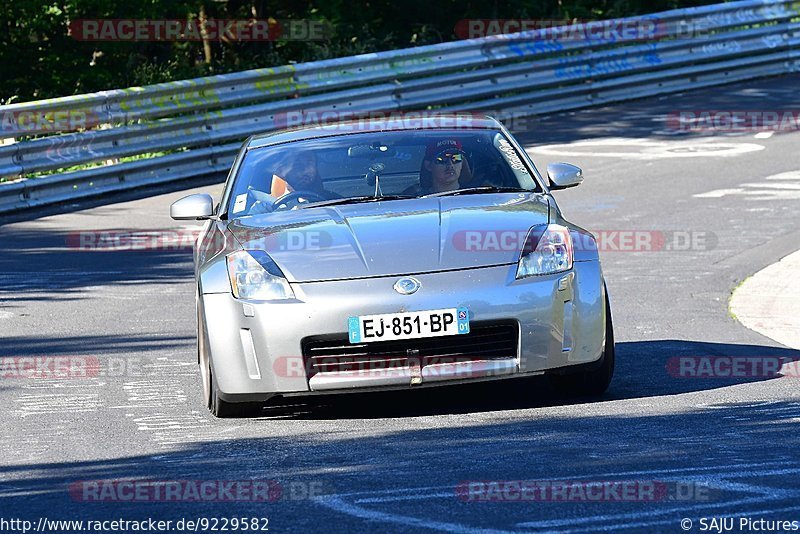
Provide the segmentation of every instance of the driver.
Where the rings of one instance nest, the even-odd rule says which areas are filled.
[[[274,197],[278,198],[290,192],[295,191],[315,193],[327,199],[332,195],[325,189],[317,169],[317,161],[315,153],[311,151],[293,152],[276,165],[272,178],[270,194]]]

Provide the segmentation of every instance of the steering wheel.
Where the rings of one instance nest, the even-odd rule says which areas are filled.
[[[302,203],[300,200],[303,199],[307,201],[323,201],[327,199],[320,194],[310,191],[292,191],[281,196],[274,201],[271,207],[271,211],[275,211],[281,209],[291,209]]]

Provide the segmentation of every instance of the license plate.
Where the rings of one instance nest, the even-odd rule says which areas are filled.
[[[356,343],[422,338],[468,334],[470,330],[469,325],[469,313],[467,308],[444,309],[413,312],[350,317],[348,322],[349,342]]]

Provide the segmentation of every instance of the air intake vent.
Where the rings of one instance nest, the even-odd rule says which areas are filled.
[[[516,321],[474,322],[470,324],[470,333],[464,335],[356,344],[350,344],[346,333],[334,336],[319,336],[305,338],[302,342],[304,361],[308,377],[321,373],[367,370],[373,371],[385,369],[416,367],[434,364],[467,362],[517,358],[518,350],[519,327]]]

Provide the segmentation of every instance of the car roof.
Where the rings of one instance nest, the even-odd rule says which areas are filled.
[[[373,114],[366,114],[364,118],[340,121],[326,121],[323,112],[316,116],[309,112],[304,117],[309,123],[316,117],[322,117],[322,123],[316,122],[312,125],[282,130],[251,136],[246,142],[247,149],[257,148],[294,141],[349,134],[388,131],[400,131],[472,130],[498,129],[502,127],[500,122],[488,115],[469,113],[450,113],[412,112],[387,114],[377,117]]]

